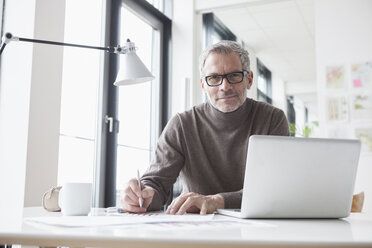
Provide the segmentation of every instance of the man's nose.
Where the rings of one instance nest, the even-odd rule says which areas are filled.
[[[220,85],[220,89],[225,90],[227,90],[231,88],[232,86],[228,81],[226,77],[225,76],[222,80],[222,84]]]

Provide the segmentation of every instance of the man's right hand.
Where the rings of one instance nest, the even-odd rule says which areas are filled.
[[[141,190],[138,186],[138,182],[137,179],[133,178],[127,183],[121,193],[121,197],[120,198],[122,209],[125,211],[135,213],[142,213],[146,212],[148,207],[152,201],[154,194],[155,193],[153,188],[146,186],[145,185],[141,183]],[[142,208],[139,205],[139,198],[142,196],[143,201]]]

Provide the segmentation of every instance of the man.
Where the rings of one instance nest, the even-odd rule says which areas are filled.
[[[141,179],[141,190],[138,186],[136,179],[130,180],[122,192],[121,201],[123,210],[137,213],[161,209],[169,196],[171,187],[179,175],[183,184],[183,193],[171,203],[167,210],[168,214],[183,214],[187,212],[213,213],[217,208],[240,208],[249,136],[254,134],[271,135],[289,135],[287,119],[282,111],[270,105],[247,98],[247,91],[252,87],[253,74],[250,70],[250,63],[247,51],[241,47],[238,43],[230,41],[222,41],[207,48],[200,56],[201,87],[208,96],[209,101],[175,116],[170,120],[159,139],[154,159],[146,172]],[[143,197],[143,206],[139,207],[139,197]]]

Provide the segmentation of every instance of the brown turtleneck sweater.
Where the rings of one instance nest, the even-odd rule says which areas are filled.
[[[149,210],[159,210],[166,203],[171,187],[179,175],[183,184],[183,192],[193,192],[205,195],[220,194],[224,199],[226,208],[240,208],[249,136],[256,134],[289,136],[287,120],[283,111],[268,104],[247,98],[243,105],[233,112],[223,113],[213,107],[209,102],[193,107],[192,109],[176,115],[170,120],[159,139],[154,158],[149,168],[141,179],[143,183],[155,189],[155,194]]]

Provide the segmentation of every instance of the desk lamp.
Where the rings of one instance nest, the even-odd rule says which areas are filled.
[[[128,39],[127,40],[124,46],[120,47],[119,45],[116,47],[100,47],[58,42],[45,40],[32,39],[17,37],[14,36],[10,33],[5,33],[2,39],[0,50],[0,57],[6,45],[11,41],[18,41],[47,44],[62,46],[67,46],[100,50],[102,50],[111,53],[121,54],[125,55],[123,63],[116,79],[114,85],[118,86],[135,84],[150,81],[154,79],[154,77],[139,58],[136,53],[136,49],[135,44]]]

